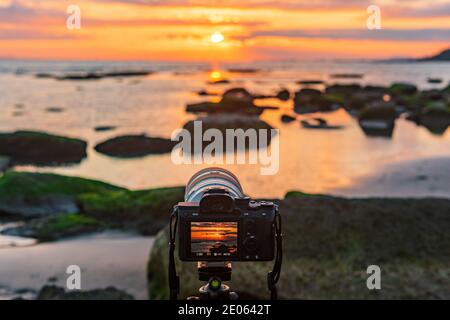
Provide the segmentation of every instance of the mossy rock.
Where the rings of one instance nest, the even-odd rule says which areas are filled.
[[[13,133],[0,133],[0,155],[4,155],[10,157],[14,163],[24,164],[45,165],[56,165],[81,162],[87,155],[86,151],[87,143],[79,139],[75,139],[71,138],[54,135],[42,132],[26,131],[18,131]]]
[[[93,232],[101,228],[101,225],[95,218],[79,214],[62,214],[33,220],[23,226],[7,230],[3,233],[10,235],[16,235],[34,238],[42,242],[52,241],[85,233]]]
[[[154,234],[166,224],[173,206],[184,199],[184,188],[180,187],[133,191],[98,181],[80,178],[49,174],[7,171],[0,179],[0,213],[7,214],[16,219],[31,218],[40,218],[31,221],[24,227],[16,231],[24,235],[33,231],[38,239],[45,240],[56,238],[69,234],[82,233],[86,232],[90,229],[116,228],[134,230],[146,235]],[[60,227],[68,232],[59,232]]]
[[[2,156],[0,156],[0,172],[3,172],[4,171],[9,167],[10,163],[10,158]]]
[[[450,225],[450,199],[348,199],[325,197],[290,197],[280,202],[280,211],[283,218],[284,250],[284,259],[279,286],[279,296],[283,299],[427,299],[431,298],[450,299],[450,238],[448,232]],[[152,299],[168,299],[167,264],[168,229],[158,233],[148,264],[148,278],[149,294]],[[271,263],[233,263],[233,271],[231,287],[238,292],[243,292],[262,299],[267,299],[266,274],[272,267]],[[181,287],[180,299],[196,293],[200,285],[195,264],[182,262],[176,260]],[[379,265],[382,271],[382,290],[374,292],[366,289],[367,267],[374,264]]]
[[[124,189],[101,182],[82,178],[64,176],[53,174],[22,172],[6,171],[0,178],[0,214],[4,214],[14,216],[21,218],[32,218],[64,213],[71,213],[78,212],[77,196],[83,193],[94,193],[103,195],[111,191]]]
[[[433,114],[445,116],[450,116],[450,105],[443,101],[434,101],[427,103],[423,110],[422,109],[422,114]]]
[[[391,85],[390,90],[391,93],[401,95],[412,95],[416,94],[418,90],[416,86],[414,84],[406,83],[395,83]]]
[[[148,235],[154,234],[166,225],[170,215],[173,206],[184,199],[184,188],[179,187],[173,188],[166,188],[135,191],[124,190],[108,192],[107,194],[89,193],[82,194],[78,198],[78,202],[80,206],[80,211],[94,217],[98,220],[107,222],[110,227],[118,228],[124,228],[137,230],[143,234]]]
[[[325,99],[330,102],[334,104],[337,104],[342,106],[345,105],[346,101],[345,97],[343,94],[339,93],[325,93],[324,96]]]
[[[44,173],[23,172],[11,171],[7,171],[4,175],[0,177],[0,199],[10,199],[16,197],[38,198],[51,195],[57,195],[76,196],[83,193],[91,193],[104,194],[113,191],[125,190],[125,189],[102,182],[83,178]]]

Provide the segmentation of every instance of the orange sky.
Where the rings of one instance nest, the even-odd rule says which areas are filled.
[[[0,0],[0,58],[52,59],[132,60],[245,61],[275,59],[360,58],[364,59],[432,55],[450,46],[450,0],[382,0],[376,1],[354,0],[341,1],[329,0],[239,0],[75,0]],[[382,14],[382,30],[367,30],[366,23],[368,16],[366,9],[370,3],[378,3]],[[81,7],[81,30],[70,30],[66,28],[67,8],[71,3]],[[224,35],[224,41],[214,44],[210,38],[215,32]]]
[[[192,223],[191,230],[191,240],[208,240],[212,241],[235,240],[237,237],[237,227],[235,222],[230,223],[224,222],[219,223]]]

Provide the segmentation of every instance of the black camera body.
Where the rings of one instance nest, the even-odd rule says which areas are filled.
[[[179,258],[183,261],[268,261],[274,260],[275,244],[275,221],[278,208],[273,202],[265,201],[254,201],[247,197],[237,198],[231,196],[226,190],[218,188],[207,190],[199,202],[181,202],[177,205],[179,228]]]

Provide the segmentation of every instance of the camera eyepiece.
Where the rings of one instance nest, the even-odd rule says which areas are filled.
[[[208,193],[215,194],[226,193],[233,198],[243,198],[244,194],[241,185],[236,176],[227,170],[220,168],[208,168],[200,171],[193,176],[186,185],[185,200],[187,202],[200,202],[203,196]],[[221,193],[220,189],[224,190]]]

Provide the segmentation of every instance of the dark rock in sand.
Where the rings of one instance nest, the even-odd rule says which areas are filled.
[[[120,71],[118,72],[98,72],[78,73],[59,75],[55,75],[43,73],[37,74],[36,75],[37,78],[50,78],[63,81],[80,81],[93,80],[97,80],[105,78],[115,78],[130,77],[134,77],[145,76],[153,73],[150,71]]]
[[[39,73],[35,75],[37,79],[38,78],[51,78],[55,77],[51,74],[45,73]]]
[[[254,98],[246,89],[242,88],[234,88],[229,90],[225,91],[220,102],[216,103],[212,102],[205,102],[194,104],[188,104],[186,110],[187,112],[198,113],[206,113],[210,114],[221,113],[236,113],[250,115],[261,115],[265,108],[257,107],[254,103]]]
[[[101,77],[105,78],[112,77],[121,77],[119,78],[126,77],[140,77],[149,75],[153,73],[155,73],[151,71],[121,71],[117,72],[112,72],[100,73]]]
[[[217,96],[217,94],[215,93],[209,92],[205,90],[202,90],[196,93],[200,96]]]
[[[114,287],[108,287],[104,289],[97,289],[86,291],[67,291],[63,288],[52,285],[46,285],[38,292],[37,300],[134,300],[134,297],[122,290],[117,289]]]
[[[335,130],[344,128],[343,126],[339,125],[329,125],[327,121],[321,118],[315,118],[311,120],[301,120],[301,124],[303,128],[308,129],[312,129],[331,130]]]
[[[344,73],[340,74],[333,74],[329,76],[332,78],[349,79],[361,79],[365,76],[362,74],[357,74],[347,73]]]
[[[389,105],[384,106],[377,106],[367,107],[359,113],[359,124],[362,129],[367,136],[374,136],[391,137],[393,133],[395,122],[397,115],[395,108]]]
[[[427,81],[428,83],[433,84],[439,84],[443,82],[442,78],[428,78]]]
[[[64,109],[63,108],[55,107],[49,107],[51,108],[47,108],[46,111],[50,113],[60,113],[64,111]]]
[[[230,84],[231,82],[231,81],[227,79],[223,79],[221,80],[210,81],[207,83],[213,85],[224,84]]]
[[[116,129],[118,127],[114,126],[97,126],[99,127],[95,127],[94,130],[98,132],[111,131]]]
[[[152,154],[157,154],[170,153],[175,144],[174,142],[168,139],[151,137],[144,135],[130,135],[128,136],[121,136],[102,142],[95,146],[95,150],[100,153],[105,154],[109,156],[121,158],[129,158],[140,157]]]
[[[86,156],[86,151],[87,143],[81,140],[48,134],[47,133],[28,131],[18,131],[14,133],[0,133],[0,154],[10,157],[14,163],[24,164],[47,165],[56,165],[81,162]]]
[[[319,85],[324,84],[324,81],[320,80],[301,80],[296,82],[298,83],[296,84],[305,85]]]
[[[289,90],[285,89],[280,90],[277,94],[276,97],[277,98],[282,101],[288,101],[290,98],[290,94]]]
[[[297,119],[293,116],[285,114],[284,113],[281,117],[281,121],[284,123],[288,123],[292,122],[296,120]]]
[[[252,73],[256,73],[260,71],[258,69],[248,68],[231,68],[227,70],[227,71],[231,73],[245,73],[247,74]]]

